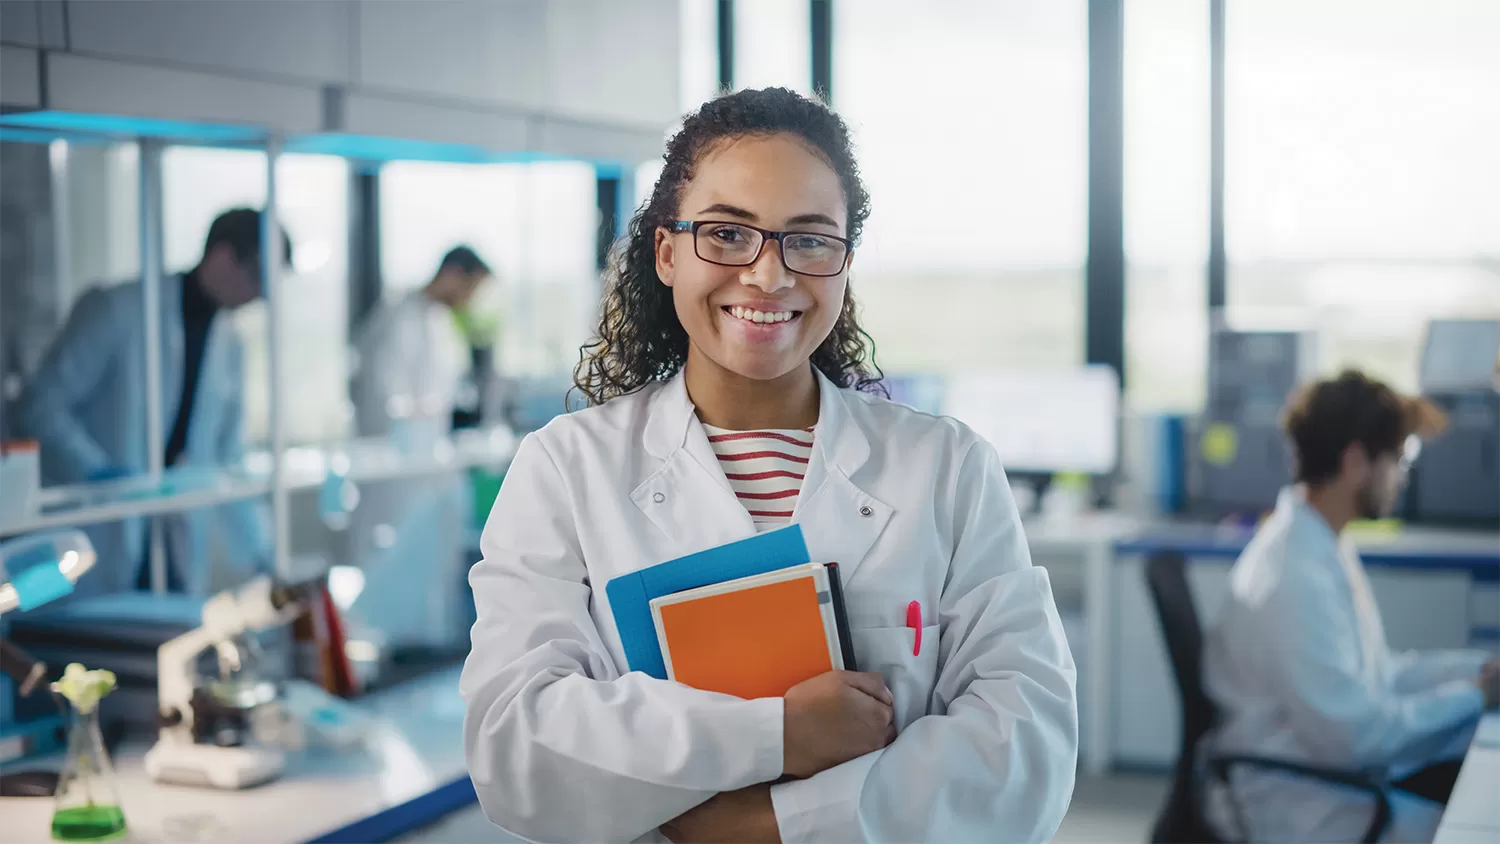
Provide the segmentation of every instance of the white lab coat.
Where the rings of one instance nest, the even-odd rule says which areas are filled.
[[[1230,592],[1204,647],[1205,688],[1221,710],[1221,722],[1204,746],[1209,752],[1253,754],[1348,770],[1377,770],[1396,780],[1430,764],[1462,755],[1481,714],[1484,697],[1474,682],[1486,655],[1468,651],[1392,655],[1363,567],[1350,541],[1339,538],[1296,488],[1282,491],[1275,510],[1237,561],[1231,573]],[[1281,774],[1236,771],[1232,784],[1254,841],[1324,842],[1360,840],[1372,817],[1373,803],[1368,794]],[[1443,807],[1402,792],[1393,793],[1393,817],[1383,841],[1431,841]],[[1225,789],[1215,789],[1209,795],[1209,816],[1222,833],[1240,835]]]
[[[467,344],[456,327],[451,309],[416,290],[381,304],[361,327],[355,342],[358,364],[351,386],[356,425],[360,436],[385,436],[394,432],[393,421],[416,417],[433,420],[444,434],[450,426],[457,388],[468,364]]]
[[[656,828],[717,793],[775,780],[783,771],[783,706],[780,698],[745,701],[629,672],[604,588],[617,575],[755,534],[752,520],[724,478],[680,377],[556,420],[523,441],[482,536],[483,560],[470,572],[478,613],[461,687],[467,706],[465,737],[469,770],[487,817],[513,834],[539,841],[662,840]],[[1032,566],[1018,513],[994,449],[962,425],[833,385],[823,377],[815,446],[795,513],[814,560],[841,563],[858,668],[881,673],[894,695],[899,736],[892,745],[804,780],[774,785],[771,793],[783,841],[1046,841],[1058,828],[1072,793],[1077,745],[1076,674],[1044,570]],[[904,615],[910,600],[921,601],[925,625],[918,656]]]
[[[183,275],[163,279],[160,300],[162,414],[158,431],[146,431],[143,286],[138,282],[91,289],[78,299],[63,328],[15,404],[20,433],[40,441],[43,485],[82,483],[94,472],[110,467],[145,473],[149,436],[165,444],[176,421],[184,378]],[[244,457],[243,348],[227,314],[216,315],[207,333],[185,443],[178,465],[211,468],[241,465]],[[208,558],[211,538],[244,577],[266,569],[272,562],[269,516],[262,501],[246,501],[164,517],[163,522],[169,552],[189,593],[205,594],[209,583]],[[99,556],[95,569],[78,584],[75,594],[102,594],[134,588],[144,548],[146,519],[131,519],[86,528]]]
[[[472,559],[462,559],[467,514],[470,509],[461,478],[455,473],[361,485],[359,503],[350,517],[351,552],[364,574],[364,586],[349,611],[356,621],[376,628],[384,641],[391,646],[452,646],[461,640],[460,605],[463,571]],[[355,342],[359,365],[350,386],[359,436],[386,437],[405,454],[416,455],[450,432],[457,387],[467,364],[467,346],[456,327],[450,309],[414,290],[380,306],[361,329]]]

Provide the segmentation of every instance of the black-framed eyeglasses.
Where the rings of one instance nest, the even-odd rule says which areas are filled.
[[[852,249],[850,239],[824,233],[800,231],[771,231],[741,223],[714,221],[674,221],[670,226],[672,232],[693,233],[696,256],[703,260],[717,265],[735,267],[751,266],[758,261],[767,241],[774,240],[780,245],[782,263],[792,272],[813,277],[831,277],[843,272]]]

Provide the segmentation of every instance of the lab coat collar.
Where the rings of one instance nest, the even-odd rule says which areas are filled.
[[[1304,490],[1294,485],[1283,488],[1278,496],[1276,510],[1294,528],[1309,538],[1327,544],[1331,550],[1337,551],[1341,546],[1341,540],[1323,516],[1307,502]]]
[[[665,464],[632,492],[632,500],[672,541],[683,555],[754,535],[754,522],[733,492],[700,425],[695,425],[695,411],[681,372],[652,396],[642,442],[647,452]],[[894,510],[859,487],[850,479],[870,458],[870,443],[847,403],[853,400],[819,371],[819,413],[814,446],[792,521],[805,526],[805,537],[813,561],[840,563],[843,579],[848,579],[878,537]]]
[[[815,455],[821,455],[828,464],[837,466],[846,475],[852,475],[866,462],[870,453],[869,441],[856,423],[852,424],[844,391],[837,387],[820,371],[814,369],[819,387],[819,412],[815,440]],[[696,410],[687,392],[684,374],[680,372],[653,395],[644,435],[644,447],[653,457],[665,460],[688,444]]]

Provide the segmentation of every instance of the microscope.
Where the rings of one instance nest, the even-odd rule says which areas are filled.
[[[163,644],[158,651],[159,739],[143,758],[146,771],[155,781],[229,789],[249,788],[276,779],[284,769],[284,754],[277,748],[257,745],[251,737],[250,712],[257,706],[271,703],[270,699],[230,701],[197,684],[199,658],[212,647],[222,664],[238,670],[241,662],[241,636],[292,622],[322,592],[321,580],[290,586],[276,583],[269,577],[258,577],[240,588],[216,594],[204,604],[201,626]]]

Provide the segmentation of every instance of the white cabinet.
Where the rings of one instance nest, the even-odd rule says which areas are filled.
[[[0,45],[0,102],[7,106],[22,108],[36,108],[40,103],[40,73],[38,52],[30,48]]]
[[[444,99],[532,109],[545,108],[546,24],[548,3],[525,0],[366,0],[357,4],[357,86],[377,91],[405,91]]]
[[[89,54],[257,74],[264,78],[278,78],[316,83],[348,83],[352,69],[351,38],[355,6],[340,0],[300,0],[296,2],[265,2],[261,0],[216,0],[212,2],[174,2],[170,0],[115,0],[111,2],[69,2],[67,19],[70,49]]]

